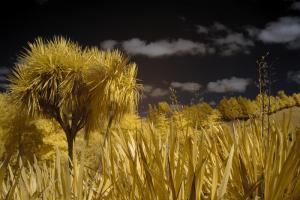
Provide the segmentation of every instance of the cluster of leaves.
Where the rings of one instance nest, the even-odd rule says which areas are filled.
[[[10,79],[10,91],[15,100],[15,103],[28,112],[29,116],[43,115],[47,117],[60,117],[62,121],[68,121],[72,120],[74,126],[85,126],[88,131],[102,128],[103,123],[107,120],[107,115],[112,111],[115,118],[119,118],[128,111],[134,110],[137,102],[138,97],[136,91],[136,81],[135,77],[137,72],[135,63],[130,63],[129,60],[118,51],[102,51],[96,48],[83,48],[76,43],[65,39],[61,37],[56,37],[50,41],[45,41],[39,38],[33,43],[29,43],[29,48],[23,53],[22,53]]]

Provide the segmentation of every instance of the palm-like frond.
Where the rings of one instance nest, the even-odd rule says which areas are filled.
[[[134,112],[139,97],[138,92],[141,86],[136,83],[136,79],[137,69],[135,64],[129,62],[127,58],[118,51],[110,51],[106,52],[99,52],[97,60],[99,63],[95,65],[91,66],[86,78],[87,78],[89,85],[91,98],[90,111],[90,118],[88,121],[87,128],[91,130],[97,128],[102,125],[100,122],[106,119],[111,115],[116,119],[120,119],[126,112]],[[97,79],[97,77],[102,77],[102,79]]]

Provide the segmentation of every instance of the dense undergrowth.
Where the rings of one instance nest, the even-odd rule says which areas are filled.
[[[299,136],[297,130],[289,128],[289,120],[285,120],[280,124],[272,123],[268,139],[265,132],[261,133],[260,121],[254,120],[248,123],[244,122],[234,123],[232,129],[225,126],[218,125],[199,130],[180,127],[171,121],[166,135],[161,135],[160,131],[150,124],[143,128],[127,132],[119,128],[112,130],[105,145],[99,142],[96,148],[98,152],[98,167],[94,168],[87,166],[86,157],[87,151],[84,145],[76,155],[73,166],[73,170],[69,173],[68,163],[58,150],[52,163],[48,164],[35,160],[31,162],[25,162],[18,158],[17,166],[13,167],[7,162],[2,162],[0,179],[1,187],[1,199],[138,199],[252,199],[300,199],[300,184],[299,173],[300,167]],[[90,141],[90,145],[95,145],[96,141]]]
[[[237,121],[230,125],[221,122],[221,118],[211,117],[202,118],[205,126],[197,125],[200,121],[192,122],[182,110],[167,111],[165,106],[165,113],[156,108],[156,112],[147,119],[141,119],[136,116],[125,116],[121,123],[115,125],[110,129],[107,142],[103,144],[104,134],[92,133],[87,144],[82,134],[76,141],[76,151],[72,171],[68,168],[66,144],[63,133],[55,123],[44,119],[21,119],[19,113],[6,115],[7,119],[11,119],[11,127],[2,125],[2,130],[12,135],[19,131],[20,141],[14,148],[23,150],[23,152],[11,152],[8,157],[8,151],[3,155],[0,173],[0,199],[150,199],[264,199],[268,200],[281,199],[300,199],[300,174],[299,130],[290,126],[290,118],[284,115],[280,121],[271,120],[269,134],[266,126],[262,133],[260,119],[251,119],[247,121]],[[6,143],[5,149],[9,149],[14,143]],[[13,127],[14,123],[24,127]],[[214,114],[217,110],[212,109],[210,114]]]

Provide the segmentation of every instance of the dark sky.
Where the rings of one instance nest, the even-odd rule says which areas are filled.
[[[55,35],[61,35],[78,42],[83,45],[96,46],[100,48],[118,48],[126,52],[139,67],[138,79],[145,85],[145,94],[140,109],[145,110],[146,104],[169,99],[168,89],[170,86],[176,89],[180,102],[185,104],[204,100],[214,104],[223,96],[240,95],[252,98],[256,95],[257,90],[254,84],[257,76],[256,60],[268,51],[270,52],[269,62],[274,62],[274,74],[273,94],[282,89],[289,94],[299,92],[300,84],[300,3],[295,1],[256,1],[252,0],[238,1],[207,1],[208,3],[151,3],[113,4],[101,3],[97,4],[87,3],[79,3],[75,4],[70,2],[63,3],[52,0],[37,0],[21,4],[9,5],[1,5],[0,34],[0,87],[4,88],[7,83],[4,78],[10,68],[12,68],[18,54],[28,42],[32,42],[38,36],[50,39]]]

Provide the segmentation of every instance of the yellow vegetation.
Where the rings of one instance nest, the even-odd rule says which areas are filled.
[[[144,118],[139,117],[136,112],[139,86],[136,82],[136,66],[118,51],[101,51],[96,48],[82,48],[77,44],[62,38],[56,38],[51,41],[36,40],[20,58],[11,80],[10,93],[0,94],[0,139],[1,143],[0,182],[0,199],[14,199],[18,200],[37,199],[61,200],[70,199],[88,200],[95,199],[123,199],[166,200],[170,199],[189,200],[209,199],[216,200],[249,200],[254,199],[277,200],[300,200],[300,130],[290,125],[291,119],[284,114],[281,121],[270,120],[269,128],[261,125],[260,115],[261,95],[254,100],[239,97],[223,98],[215,109],[206,103],[187,106],[180,106],[173,95],[175,105],[170,105],[166,102],[160,102],[157,106],[149,105],[148,116]],[[271,113],[287,108],[300,105],[300,94],[287,95],[281,90],[277,96],[270,96]],[[75,155],[72,162],[67,162],[70,155],[70,140],[75,143]],[[224,121],[237,120],[232,123],[224,123]]]
[[[88,152],[83,144],[79,151],[79,156],[75,156],[71,175],[68,171],[68,164],[58,150],[52,164],[44,165],[36,160],[30,164],[19,161],[19,168],[12,169],[5,161],[0,167],[0,180],[1,186],[0,195],[2,199],[33,199],[37,198],[50,199],[147,199],[228,199],[232,200],[251,199],[263,199],[267,200],[282,199],[300,199],[300,178],[298,173],[300,169],[299,139],[299,133],[289,127],[287,119],[281,125],[272,123],[270,136],[267,150],[263,150],[259,121],[254,120],[249,123],[243,122],[234,124],[232,129],[220,126],[212,126],[208,129],[197,130],[193,129],[177,130],[171,122],[165,137],[161,137],[161,133],[149,123],[147,129],[137,129],[126,133],[120,128],[115,128],[105,146],[97,144],[96,155],[93,162],[98,164],[96,168],[88,167],[86,160],[89,156],[85,156]],[[93,140],[90,144],[94,145],[98,143]]]
[[[76,43],[65,39],[61,37],[56,37],[50,41],[45,41],[39,38],[33,43],[29,43],[29,48],[21,54],[10,79],[10,96],[19,109],[34,117],[39,116],[43,116],[55,120],[61,127],[64,131],[68,144],[69,156],[72,160],[73,154],[73,146],[77,133],[84,128],[86,136],[92,131],[102,129],[108,120],[109,125],[116,120],[118,121],[125,113],[134,113],[137,104],[139,85],[136,84],[136,75],[137,71],[135,63],[130,63],[128,59],[118,51],[102,51],[97,48],[83,48]]]

